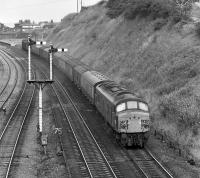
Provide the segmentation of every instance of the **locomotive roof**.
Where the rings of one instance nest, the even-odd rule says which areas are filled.
[[[80,73],[83,73],[89,70],[89,67],[85,65],[78,65],[74,67],[74,70]]]
[[[131,100],[136,100],[145,102],[141,98],[136,95],[128,90],[122,87],[118,84],[113,81],[106,81],[102,83],[97,86],[97,88],[100,92],[104,94],[104,96],[113,103],[116,104],[124,101]]]
[[[108,77],[96,71],[88,71],[84,73],[83,74],[83,78],[85,78],[85,80],[86,80],[94,86],[95,85],[101,83],[101,82],[110,80]]]

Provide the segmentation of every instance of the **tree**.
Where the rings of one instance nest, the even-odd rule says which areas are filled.
[[[175,0],[175,2],[177,6],[179,11],[180,11],[181,15],[182,15],[186,16],[190,10],[193,2],[195,0]]]

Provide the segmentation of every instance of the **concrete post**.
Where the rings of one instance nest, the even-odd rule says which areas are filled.
[[[39,87],[39,132],[43,133],[42,132],[42,84],[40,84]]]
[[[52,66],[53,55],[53,52],[50,52],[50,80],[53,80],[53,76],[52,78],[53,75]]]
[[[31,47],[29,44],[28,49],[28,79],[30,82],[31,78]]]

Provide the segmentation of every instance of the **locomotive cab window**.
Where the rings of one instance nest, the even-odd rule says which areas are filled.
[[[147,104],[140,102],[139,103],[139,109],[143,110],[144,111],[148,111],[148,107]]]
[[[127,104],[127,109],[137,109],[137,101],[128,101]]]
[[[125,110],[126,106],[125,108],[125,103],[122,103],[116,106],[116,112],[120,112],[124,110]]]

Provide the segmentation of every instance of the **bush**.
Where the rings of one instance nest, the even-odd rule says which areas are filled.
[[[168,95],[166,95],[161,99],[159,104],[160,108],[159,109],[162,116],[171,120],[172,120],[178,124],[180,126],[177,128],[181,129],[179,131],[184,128],[192,129],[195,124],[199,122],[200,111],[199,108],[200,101],[199,101],[198,97],[193,94],[193,89],[190,87],[183,87],[182,89],[173,92]]]
[[[137,0],[133,1],[130,5],[130,6],[125,9],[125,13],[124,14],[125,18],[129,19],[133,19],[138,15],[142,17],[145,17],[149,15],[150,11],[151,2],[146,0]]]
[[[147,17],[148,16],[153,19],[161,18],[165,19],[170,18],[176,23],[185,18],[188,17],[188,13],[191,9],[191,5],[189,5],[183,8],[178,6],[177,5],[175,1],[169,0],[109,0],[107,4],[108,11],[107,14],[110,18],[115,18],[123,14],[126,19],[133,19],[137,16],[143,17]]]
[[[198,22],[197,24],[196,22],[195,29],[196,33],[198,36],[199,38],[200,36],[200,22]]]
[[[165,19],[160,19],[156,20],[156,22],[154,24],[154,31],[160,30],[163,26],[167,24],[167,20]]]
[[[109,0],[107,4],[107,8],[109,8],[108,12],[107,10],[107,15],[111,18],[116,18],[121,15],[124,11],[127,5],[126,3],[128,3],[128,0],[123,0],[125,1],[121,0]]]

